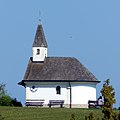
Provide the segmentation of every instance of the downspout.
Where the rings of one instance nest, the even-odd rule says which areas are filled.
[[[72,108],[72,96],[71,85],[69,81],[69,85],[70,89],[69,87],[70,91],[70,106],[68,107]]]

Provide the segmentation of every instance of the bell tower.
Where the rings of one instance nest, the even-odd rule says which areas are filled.
[[[40,20],[37,28],[36,33],[33,44],[32,48],[33,60],[34,61],[43,62],[45,58],[46,56],[47,58],[47,48],[48,46],[45,38],[44,31],[43,30],[41,21]]]

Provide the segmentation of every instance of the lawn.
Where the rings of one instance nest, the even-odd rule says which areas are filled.
[[[0,113],[4,119],[5,120],[70,120],[72,112],[73,113],[75,113],[76,120],[85,120],[85,116],[88,116],[90,112],[93,112],[96,118],[95,119],[97,120],[98,116],[101,120],[102,114],[102,113],[100,109],[76,109],[60,108],[30,108],[24,107],[20,108],[14,107],[0,107]]]

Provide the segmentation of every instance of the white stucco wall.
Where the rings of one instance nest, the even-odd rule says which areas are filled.
[[[43,47],[34,47],[32,48],[33,56],[33,61],[44,61],[44,58],[47,57],[47,48]],[[40,54],[37,54],[37,49],[40,49]]]
[[[66,88],[67,84],[63,85],[65,84],[57,83],[58,84],[54,83],[53,84],[49,83],[43,83],[39,84],[33,83],[28,85],[27,84],[26,91],[26,100],[38,100],[43,99],[45,100],[44,104],[48,104],[49,102],[49,100],[65,100],[66,103],[66,96],[67,90]],[[56,87],[59,86],[61,87],[61,94],[59,95],[60,94],[56,94]],[[37,89],[37,91],[35,92],[33,92],[30,90],[33,85],[35,85]]]
[[[63,104],[70,104],[70,90],[69,83],[66,82],[62,83],[58,82],[54,83],[53,82],[49,83],[35,83],[31,82],[33,83],[27,83],[26,90],[26,100],[38,100],[43,99],[45,100],[44,104],[48,104],[49,102],[49,100],[63,100],[66,102]],[[88,100],[96,100],[96,84],[91,83],[91,84],[86,83],[82,83],[78,82],[80,83],[71,83],[72,99],[72,104],[76,104],[77,106],[77,104],[82,105],[82,104],[86,105],[88,104]],[[61,94],[56,94],[56,87],[59,86],[61,87]],[[34,85],[37,89],[37,91],[35,92],[33,92],[29,89]]]
[[[88,104],[88,100],[96,100],[96,85],[94,84],[72,84],[72,104]]]

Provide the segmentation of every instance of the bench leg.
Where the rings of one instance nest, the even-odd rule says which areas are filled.
[[[60,104],[61,109],[63,106],[63,104]]]
[[[50,103],[49,108],[51,108],[51,104]]]

